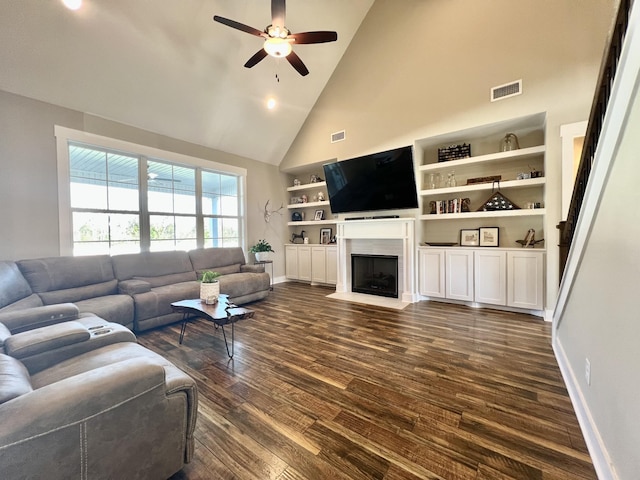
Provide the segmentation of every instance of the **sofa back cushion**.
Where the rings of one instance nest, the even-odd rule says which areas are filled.
[[[15,262],[8,261],[0,262],[0,309],[13,303],[28,297],[33,293],[30,286],[27,281],[21,273]]]
[[[168,251],[166,252],[151,252],[132,254],[117,255],[112,257],[113,264],[116,277],[119,281],[129,280],[134,278],[139,279],[144,279],[158,277],[169,276],[191,272],[193,274],[191,279],[196,280],[188,253],[184,251]],[[169,277],[164,280],[159,280],[163,284],[176,283],[172,278]]]
[[[240,266],[246,263],[243,250],[239,247],[215,247],[213,248],[207,248],[192,250],[188,252],[193,268],[197,273],[207,270],[217,271],[222,274],[236,273],[240,271]]]
[[[0,354],[0,404],[4,403],[32,391],[30,376],[25,366],[19,361],[5,354]]]
[[[73,257],[71,256],[21,260],[16,262],[20,270],[29,283],[32,290],[40,296],[44,304],[74,302],[86,299],[110,295],[117,293],[117,283],[114,274],[110,255],[95,255],[91,256]]]
[[[165,275],[154,277],[150,277],[136,276],[132,278],[136,280],[141,280],[146,282],[150,284],[151,288],[157,287],[190,281],[194,281],[197,280],[196,274],[193,270],[188,272]]]

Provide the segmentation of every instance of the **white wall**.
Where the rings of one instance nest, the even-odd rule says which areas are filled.
[[[109,137],[247,169],[247,202],[248,246],[263,237],[275,246],[283,244],[287,240],[286,217],[274,214],[270,223],[265,223],[263,217],[264,206],[267,200],[279,206],[283,199],[284,175],[274,166],[138,129],[83,113],[0,91],[0,261],[60,255],[58,224],[56,148],[54,124]],[[274,276],[284,276],[284,250],[276,247],[277,253],[274,265]]]
[[[639,162],[640,136],[640,8],[634,8],[626,43],[588,187],[566,271],[576,273],[563,281],[561,299],[554,318],[554,346],[583,428],[587,433],[587,441],[601,478],[636,479],[640,471],[640,373],[638,295],[640,280],[640,215]],[[586,378],[586,359],[590,362],[590,382]]]
[[[335,158],[343,159],[412,143],[417,139],[540,112],[547,112],[547,216],[544,233],[547,251],[547,304],[553,306],[559,282],[556,224],[561,220],[561,154],[560,125],[585,120],[588,116],[607,35],[617,0],[517,0],[432,0],[376,0],[368,15],[282,163],[280,168],[287,169]],[[490,88],[519,79],[523,80],[523,95],[494,103],[489,102]],[[345,129],[346,141],[330,144],[330,134]]]

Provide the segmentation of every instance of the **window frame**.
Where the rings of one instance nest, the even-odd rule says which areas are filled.
[[[77,130],[66,127],[54,125],[54,133],[56,140],[58,188],[59,235],[60,255],[73,255],[73,228],[71,202],[69,143],[78,143],[101,149],[118,151],[128,154],[146,158],[147,160],[160,161],[186,167],[198,168],[239,177],[238,195],[239,207],[238,219],[239,223],[240,246],[246,251],[247,239],[247,214],[246,184],[247,169],[174,152],[173,152]],[[141,239],[141,252],[149,251],[149,246]],[[201,222],[201,212],[197,216],[197,222]],[[200,243],[203,239],[198,239],[198,246],[201,247]]]

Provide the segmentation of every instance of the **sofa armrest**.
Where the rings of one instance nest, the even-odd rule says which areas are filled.
[[[245,265],[241,265],[240,270],[241,272],[256,273],[263,273],[264,271],[264,265],[261,264],[257,265],[247,264],[243,264]]]
[[[6,354],[17,359],[21,359],[66,346],[86,341],[90,339],[91,335],[86,326],[74,321],[71,321],[32,330],[14,335],[7,339],[4,345]]]
[[[58,304],[29,308],[21,310],[14,310],[0,313],[0,323],[4,324],[10,331],[14,334],[46,326],[77,319],[79,311],[77,306],[71,303]]]
[[[4,404],[0,405],[0,417],[3,427],[0,431],[0,451],[5,446],[37,437],[80,423],[108,412],[112,409],[160,388],[163,396],[165,387],[164,368],[149,359],[136,358],[126,360],[75,375],[33,391]],[[124,418],[121,435],[125,438],[128,427]]]
[[[4,342],[12,335],[10,331],[4,324],[0,323],[0,349],[1,351],[4,347]]]
[[[133,279],[125,280],[118,283],[118,288],[120,293],[130,295],[145,293],[151,291],[151,284],[143,280]]]

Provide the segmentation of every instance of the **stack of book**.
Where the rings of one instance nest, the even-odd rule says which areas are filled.
[[[443,214],[456,213],[469,212],[470,198],[454,198],[452,199],[434,201],[430,202],[431,214]]]

